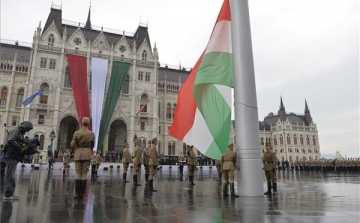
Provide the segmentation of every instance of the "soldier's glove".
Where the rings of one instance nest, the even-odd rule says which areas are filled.
[[[274,168],[273,167],[272,171],[275,175],[276,172],[276,169]]]

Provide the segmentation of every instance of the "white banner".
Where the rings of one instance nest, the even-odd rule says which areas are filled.
[[[98,143],[98,139],[102,114],[103,105],[106,82],[106,78],[108,69],[108,60],[106,59],[92,57],[91,64],[91,95],[92,101],[91,99],[92,119],[92,130],[95,135],[95,144],[94,151],[97,151],[97,149],[103,149],[101,148],[97,148]]]

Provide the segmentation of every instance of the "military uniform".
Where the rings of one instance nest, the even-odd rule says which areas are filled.
[[[185,157],[181,154],[183,153],[181,153],[178,159],[179,163],[180,173],[180,175],[183,175],[183,170],[185,163]]]
[[[141,167],[141,153],[140,148],[141,142],[140,138],[136,143],[136,145],[133,152],[134,154],[133,165],[134,163],[133,179],[134,185],[136,186],[140,186],[142,185],[138,184],[138,173]]]
[[[63,176],[67,176],[65,174],[65,171],[67,167],[68,164],[69,166],[70,160],[70,154],[68,150],[65,150],[63,154],[63,169],[64,167],[63,172]]]
[[[187,151],[188,158],[187,161],[188,168],[189,174],[189,179],[190,185],[195,185],[194,182],[194,173],[196,166],[196,156],[193,150],[193,146],[191,146]]]
[[[145,180],[146,184],[148,182],[149,174],[149,165],[150,153],[149,153],[151,145],[151,141],[148,141],[148,146],[144,148],[144,150],[142,156],[142,162],[144,166],[145,170]]]
[[[125,147],[123,151],[123,155],[122,159],[124,172],[123,173],[123,182],[130,182],[126,180],[127,176],[128,166],[129,168],[129,163],[131,162],[131,158],[128,146],[130,145],[127,143],[126,142]]]
[[[270,149],[266,151],[263,155],[263,160],[262,158],[263,164],[263,166],[267,180],[267,184],[268,190],[265,194],[267,195],[271,194],[271,182],[273,185],[273,193],[276,194],[277,192],[277,185],[276,170],[276,166],[277,158],[275,153],[273,151],[272,153],[272,148],[271,144],[267,144],[266,147],[270,147]]]
[[[74,155],[75,164],[76,178],[75,184],[76,190],[76,198],[81,198],[85,193],[87,173],[88,173],[92,154],[92,149],[94,146],[95,140],[95,136],[93,132],[89,130],[87,126],[90,124],[90,118],[84,117],[82,120],[83,125],[82,129],[79,130],[74,133],[73,138],[71,142],[71,148],[77,147]]]
[[[221,162],[222,164],[222,168],[224,176],[223,195],[225,196],[229,195],[227,193],[227,186],[230,182],[230,186],[231,196],[234,197],[238,197],[235,193],[234,187],[234,183],[235,175],[234,177],[235,169],[235,165],[237,161],[237,155],[235,151],[233,151],[234,145],[233,143],[232,143],[228,145],[228,149],[222,156]]]
[[[153,140],[152,138],[152,144],[149,150],[149,171],[148,186],[150,191],[157,191],[157,190],[153,188],[153,180],[155,176],[157,168],[157,167],[159,164],[159,158],[156,150],[157,140],[155,137]]]
[[[219,180],[221,183],[222,173],[222,161],[220,160],[215,160],[215,165],[218,172]]]

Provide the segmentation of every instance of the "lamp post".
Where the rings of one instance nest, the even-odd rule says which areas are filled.
[[[138,139],[137,135],[135,133],[133,140],[134,144],[136,144],[136,142]]]
[[[53,140],[54,140],[56,136],[54,130],[52,130],[50,134],[51,144],[51,151],[53,148]]]

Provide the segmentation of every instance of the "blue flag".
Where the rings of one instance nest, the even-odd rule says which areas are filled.
[[[23,105],[26,106],[33,101],[34,98],[39,95],[42,95],[43,92],[41,88],[40,90],[32,95],[28,98],[23,101]]]

